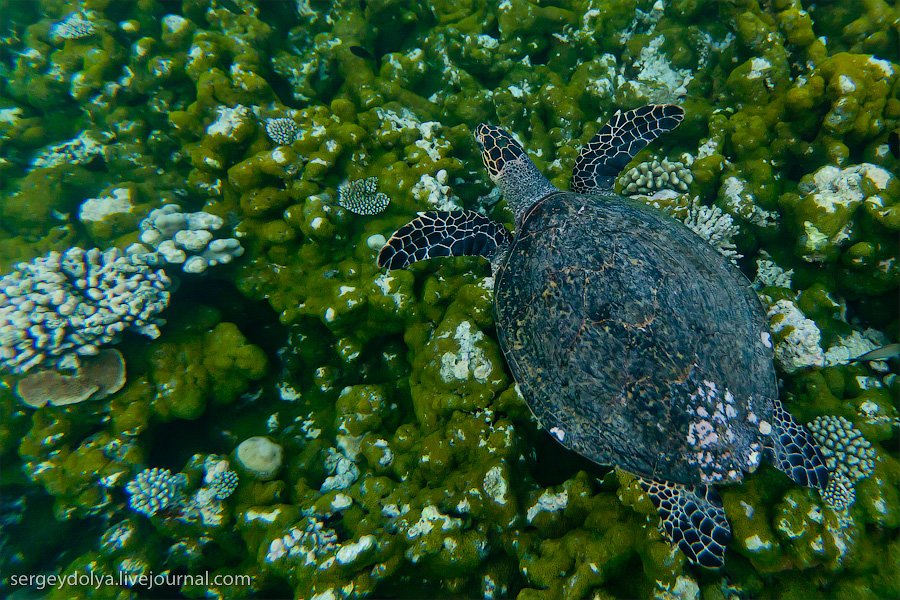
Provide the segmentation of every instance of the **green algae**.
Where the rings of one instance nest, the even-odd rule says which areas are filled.
[[[660,156],[691,155],[691,193],[731,214],[744,230],[738,241],[748,274],[761,249],[794,274],[792,286],[761,288],[770,299],[791,299],[819,330],[824,352],[853,332],[873,328],[897,340],[899,163],[886,142],[900,121],[900,86],[895,63],[897,8],[871,1],[852,9],[830,3],[677,1],[656,9],[650,1],[457,3],[359,2],[277,4],[238,1],[239,13],[202,0],[171,4],[87,2],[97,34],[80,40],[53,40],[49,28],[74,8],[52,1],[12,17],[17,35],[2,40],[4,82],[0,90],[0,267],[72,245],[129,245],[145,212],[168,201],[220,215],[233,224],[248,254],[236,266],[211,275],[219,282],[176,293],[160,339],[141,345],[125,340],[129,384],[106,402],[25,412],[7,388],[0,389],[0,458],[52,498],[56,518],[104,517],[111,528],[87,537],[74,558],[35,557],[53,571],[142,572],[170,570],[252,575],[249,587],[182,586],[183,595],[341,597],[409,595],[557,598],[642,596],[896,597],[900,518],[896,365],[832,364],[784,376],[784,399],[802,422],[827,413],[846,417],[878,448],[876,472],[857,486],[857,502],[842,516],[768,467],[721,492],[735,535],[722,573],[693,571],[657,532],[655,511],[634,480],[563,454],[533,422],[504,363],[493,328],[489,271],[480,260],[461,258],[385,274],[374,265],[379,241],[419,210],[479,208],[510,224],[512,215],[493,196],[470,131],[479,121],[498,122],[526,140],[539,167],[559,186],[566,186],[577,151],[614,109],[673,100],[686,106],[686,123],[654,150]],[[278,481],[242,481],[216,527],[137,515],[125,506],[124,483],[144,467],[160,463],[200,480],[199,455],[231,452],[242,438],[267,434],[284,446],[287,462]],[[387,211],[371,218],[356,217],[336,203],[339,184],[372,175],[392,201]],[[331,553],[276,556],[277,542],[313,517],[336,534]],[[118,188],[132,190],[133,211],[92,223],[78,220],[79,204]],[[265,118],[291,118],[302,132],[291,145],[274,147],[265,134]],[[128,589],[62,588],[57,596],[128,597]],[[350,51],[357,44],[375,56],[371,61]],[[125,530],[143,542],[120,542]]]

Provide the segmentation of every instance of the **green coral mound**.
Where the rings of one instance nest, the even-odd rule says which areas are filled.
[[[247,252],[195,279],[168,268],[180,281],[156,341],[126,336],[118,346],[127,363],[127,385],[104,401],[32,410],[14,398],[14,377],[0,385],[0,508],[11,517],[0,532],[0,595],[40,593],[13,587],[9,575],[30,572],[227,574],[235,586],[198,579],[165,592],[184,596],[342,598],[411,596],[508,598],[675,597],[900,597],[900,478],[897,361],[847,362],[898,339],[900,160],[891,148],[900,124],[900,68],[896,59],[898,7],[886,2],[847,3],[588,0],[262,2],[205,0],[70,3],[42,0],[9,4],[0,47],[0,269],[74,246],[124,249],[138,241],[140,220],[167,203],[216,215]],[[846,487],[856,498],[842,510],[767,468],[721,491],[735,534],[722,572],[697,573],[658,534],[653,506],[634,481],[565,453],[533,421],[504,363],[494,330],[489,269],[476,258],[447,259],[388,274],[374,264],[383,239],[418,211],[475,209],[509,224],[512,218],[485,175],[471,130],[479,122],[497,123],[517,134],[555,186],[567,187],[576,153],[613,111],[651,102],[677,102],[687,111],[684,124],[631,166],[658,163],[679,182],[650,201],[701,231],[718,231],[720,245],[755,282],[773,321],[783,378],[783,400],[804,423],[829,415],[845,418],[862,436],[838,426],[835,441],[870,476]],[[145,516],[129,509],[126,485],[146,468],[168,469],[187,478],[179,508]],[[228,475],[241,441],[265,436],[283,450],[283,464],[270,480]],[[378,178],[376,214],[359,214],[341,198],[341,184]],[[113,583],[95,588],[74,583],[52,591],[51,598],[146,595]]]

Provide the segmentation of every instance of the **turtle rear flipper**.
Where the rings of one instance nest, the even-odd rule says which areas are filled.
[[[482,256],[490,260],[498,254],[498,250],[507,245],[510,239],[510,235],[504,226],[474,211],[433,211],[423,213],[396,231],[382,248],[378,257],[378,266],[392,270],[405,268],[414,262],[442,256]]]
[[[612,190],[617,174],[632,160],[637,153],[662,134],[677,127],[683,119],[685,110],[675,105],[648,105],[625,112],[618,111],[581,150],[576,160],[572,175],[571,190],[577,193],[591,193],[601,190]]]
[[[829,475],[823,455],[811,434],[785,409],[780,401],[775,399],[770,450],[773,456],[773,465],[789,476],[792,480],[801,485],[816,488],[823,492],[828,485]]]
[[[648,479],[637,477],[640,486],[650,497],[657,510],[661,520],[661,530],[666,538],[683,552],[693,564],[712,569],[724,566],[725,549],[731,538],[731,531],[720,498],[713,488],[708,486],[688,486],[676,483]]]

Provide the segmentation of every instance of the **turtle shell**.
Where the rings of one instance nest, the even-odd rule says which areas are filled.
[[[759,464],[777,396],[772,345],[762,307],[748,280],[734,265],[683,224],[650,207],[613,194],[598,196],[561,192],[544,197],[529,209],[495,279],[495,314],[500,344],[522,394],[539,421],[565,446],[601,464],[612,464],[641,476],[687,484],[703,484],[736,481]]]

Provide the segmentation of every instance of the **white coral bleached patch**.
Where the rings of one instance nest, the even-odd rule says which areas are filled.
[[[792,373],[805,368],[817,366],[824,366],[825,356],[821,346],[821,333],[814,321],[808,319],[796,305],[789,300],[783,299],[774,303],[769,309],[767,314],[772,332],[775,336],[775,358],[780,367],[787,373]]]
[[[825,366],[832,366],[843,365],[860,356],[884,345],[887,341],[886,337],[879,332],[872,330],[862,333],[854,329],[848,336],[839,337],[825,352]],[[873,361],[868,364],[876,371],[885,372],[889,370],[889,366],[883,361]]]
[[[549,490],[545,490],[538,499],[536,503],[528,508],[526,515],[527,520],[530,524],[541,512],[558,512],[564,510],[568,505],[568,492],[564,490],[558,493],[554,493]]]
[[[815,204],[827,213],[833,213],[839,207],[845,207],[852,210],[862,202],[864,195],[860,187],[862,176],[860,166],[851,167],[844,169],[830,165],[826,165],[813,174],[812,186],[801,184],[800,189],[812,195]]]
[[[0,124],[14,125],[17,122],[22,118],[23,112],[22,108],[18,107],[13,107],[9,108],[4,108],[0,109]]]
[[[439,527],[443,531],[458,529],[462,526],[462,520],[458,518],[448,516],[442,513],[433,505],[427,505],[422,509],[419,520],[407,529],[406,534],[407,538],[414,539],[430,533],[435,527]]]
[[[766,287],[780,287],[790,289],[792,288],[792,278],[794,271],[790,269],[786,271],[773,261],[769,255],[761,251],[761,257],[757,259],[757,269],[756,276],[753,283],[755,288],[759,289]]]
[[[234,107],[219,106],[217,109],[217,117],[215,121],[206,128],[207,135],[216,136],[231,137],[237,127],[248,121],[252,116],[250,109],[240,104]]]
[[[479,330],[468,321],[462,321],[456,328],[453,334],[453,338],[458,344],[459,349],[455,352],[445,352],[441,358],[440,376],[444,382],[465,381],[473,377],[480,383],[485,383],[494,367],[477,343],[485,339],[484,333]],[[448,334],[444,334],[440,337],[448,337]]]
[[[461,206],[457,197],[453,195],[447,183],[448,175],[446,170],[441,169],[433,176],[426,173],[421,176],[419,180],[412,188],[412,194],[415,199],[428,204],[432,209],[444,211],[450,211],[461,210]]]
[[[775,227],[778,223],[779,216],[777,212],[766,210],[756,204],[754,195],[749,190],[745,181],[735,176],[730,176],[725,179],[719,193],[721,201],[728,211],[751,224],[759,227],[768,228]]]
[[[770,62],[764,58],[756,57],[751,59],[750,66],[750,72],[747,76],[748,79],[758,79],[765,76],[772,66]]]
[[[694,77],[690,70],[673,67],[667,58],[662,46],[665,40],[663,36],[657,36],[650,41],[648,45],[641,49],[640,55],[634,66],[638,70],[635,80],[627,81],[625,86],[632,86],[650,102],[657,103],[673,102],[686,95],[687,87]]]
[[[495,465],[488,470],[483,479],[483,488],[488,497],[498,504],[505,505],[508,501],[507,497],[509,490],[509,485],[504,475],[503,470],[499,465]]]
[[[346,489],[356,481],[360,474],[359,469],[355,463],[343,453],[331,447],[328,455],[325,460],[325,468],[329,475],[323,482],[319,490],[325,492],[333,490],[341,490]]]
[[[128,188],[116,188],[110,191],[109,195],[85,200],[81,205],[79,209],[79,219],[83,222],[96,222],[101,221],[115,214],[127,214],[131,212],[133,208],[132,199],[132,191]]]
[[[826,259],[826,252],[830,247],[839,246],[851,239],[853,222],[852,217],[863,202],[876,209],[884,205],[884,199],[878,194],[888,188],[893,178],[892,174],[883,168],[869,162],[842,168],[829,164],[803,178],[798,186],[798,191],[802,194],[804,203],[813,207],[814,211],[824,218],[835,215],[843,226],[839,230],[824,232],[816,225],[817,219],[802,222],[803,232],[800,241],[803,249],[804,259],[810,262],[820,262]]]
[[[343,565],[347,565],[356,561],[358,557],[373,548],[377,547],[376,538],[372,535],[363,535],[360,539],[355,542],[348,543],[341,546],[336,553],[336,558],[337,562]]]
[[[40,152],[32,161],[32,168],[50,168],[62,165],[77,165],[89,163],[96,158],[104,158],[106,153],[106,145],[116,137],[111,133],[106,132],[82,131],[75,138],[47,148]]]

